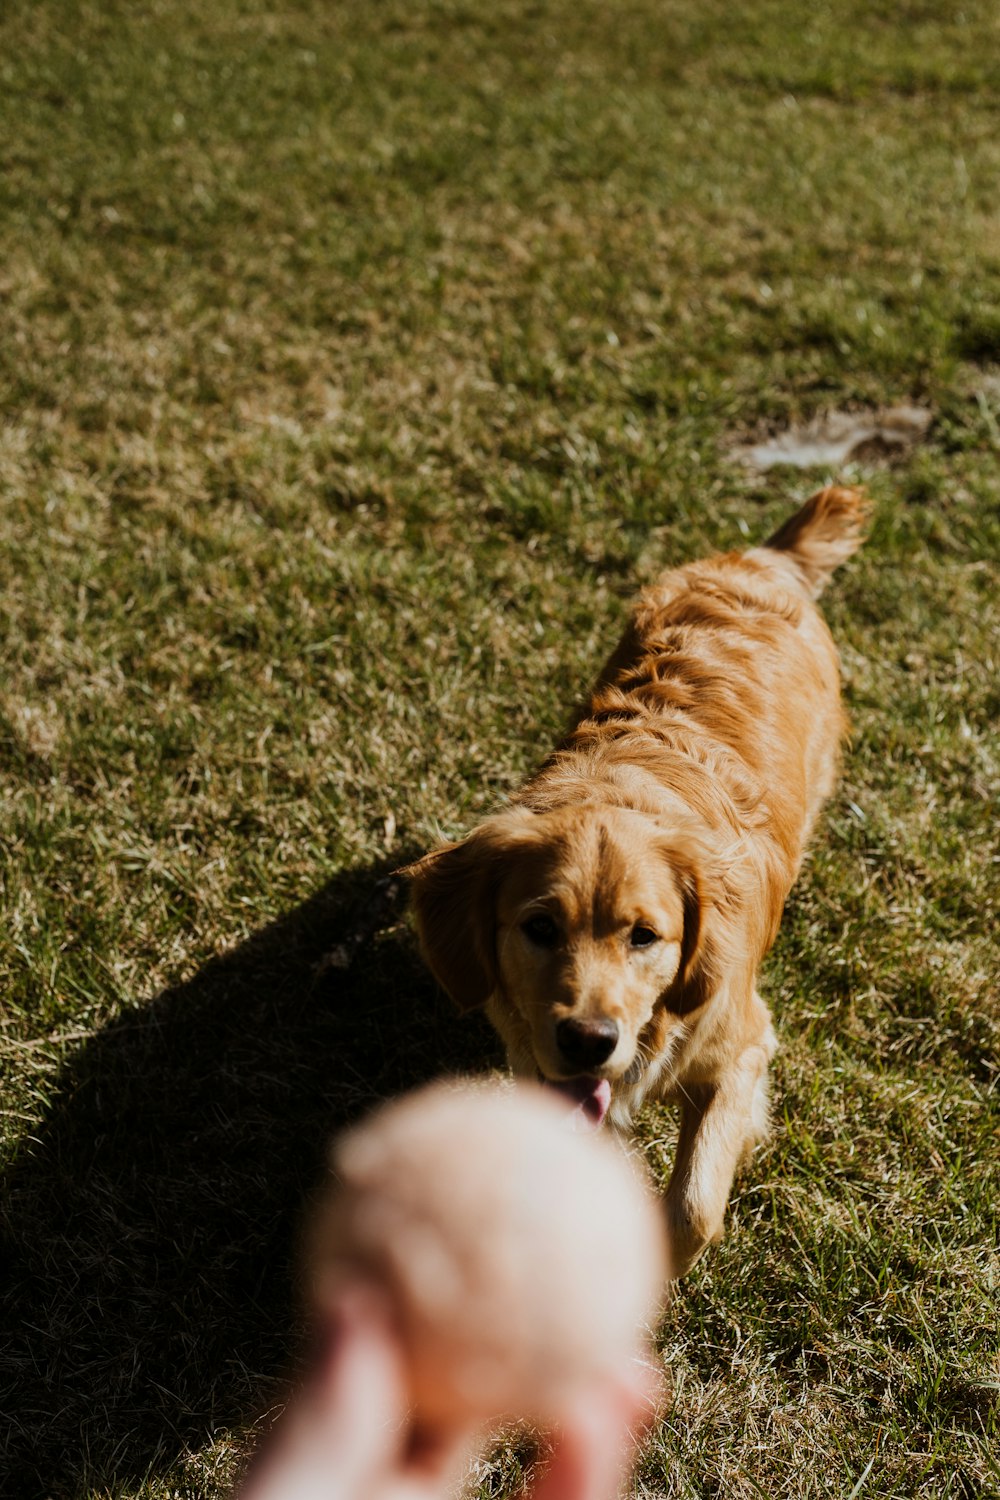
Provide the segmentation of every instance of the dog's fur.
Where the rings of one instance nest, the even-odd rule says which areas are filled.
[[[622,1129],[645,1098],[675,1099],[682,1105],[679,1141],[667,1198],[675,1274],[681,1275],[720,1233],[734,1171],[766,1129],[766,1073],[776,1044],[768,1010],[756,989],[757,968],[774,939],[812,827],[834,784],[844,730],[836,647],[812,600],[860,541],[865,506],[858,491],[833,486],[814,495],[764,546],[699,562],[666,573],[640,596],[625,633],[564,740],[506,810],[488,819],[463,841],[434,851],[408,868],[423,951],[436,977],[461,1008],[485,1004],[517,1074],[557,1081],[582,1072],[611,1081],[611,1120]],[[582,1070],[563,1055],[556,1027],[569,1017],[572,1026],[617,1032],[612,1051],[598,1066]]]

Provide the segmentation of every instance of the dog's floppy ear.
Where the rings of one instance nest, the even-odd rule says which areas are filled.
[[[697,1008],[707,999],[711,981],[708,964],[710,916],[717,892],[717,880],[711,872],[709,856],[701,845],[685,843],[673,844],[663,850],[679,888],[683,904],[683,927],[680,962],[676,976],[663,997],[668,1009],[675,1014],[684,1015]]]
[[[527,834],[533,815],[518,811],[491,818],[462,842],[445,845],[398,871],[412,882],[412,901],[423,954],[433,974],[461,1010],[483,1005],[496,987],[496,897],[508,857]]]
[[[708,894],[705,883],[696,865],[678,872],[684,911],[684,927],[678,976],[682,984],[688,985],[693,977],[705,934]]]

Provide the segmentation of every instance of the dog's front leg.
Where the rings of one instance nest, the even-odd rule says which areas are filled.
[[[666,1204],[673,1276],[679,1278],[688,1272],[708,1244],[722,1238],[725,1211],[734,1175],[740,1163],[767,1132],[766,1084],[768,1063],[773,1047],[764,1043],[745,1049],[734,1066],[715,1083],[687,1086],[682,1093],[680,1130],[674,1167],[666,1195]]]

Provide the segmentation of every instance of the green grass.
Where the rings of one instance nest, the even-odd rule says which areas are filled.
[[[224,1493],[297,1351],[295,1236],[331,1131],[372,1102],[439,1072],[498,1061],[486,1023],[454,1020],[417,960],[389,869],[442,834],[466,830],[536,763],[614,637],[633,588],[663,565],[759,536],[823,477],[779,470],[762,482],[734,466],[728,444],[835,405],[919,399],[936,412],[929,442],[901,465],[867,474],[877,510],[871,541],[827,597],[855,730],[844,774],[763,980],[779,1026],[774,1137],[739,1182],[726,1242],[692,1274],[663,1323],[663,1352],[675,1398],[636,1472],[640,1497],[997,1497],[998,1384],[1000,708],[1000,246],[996,231],[1000,18],[989,0],[877,7],[788,3],[388,0],[377,3],[10,0],[0,20],[0,834],[4,1209],[2,1408],[12,1497],[213,1497]],[[482,1496],[516,1493],[525,1455],[510,1447],[483,1473]],[[671,1119],[650,1113],[642,1140],[656,1169],[669,1153]],[[344,943],[348,969],[323,961]]]

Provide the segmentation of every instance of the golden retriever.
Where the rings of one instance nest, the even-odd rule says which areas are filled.
[[[838,659],[830,633],[812,601],[861,541],[865,507],[858,490],[830,486],[817,493],[762,546],[701,561],[665,573],[640,596],[622,638],[562,742],[504,810],[486,820],[463,841],[437,849],[407,868],[423,952],[435,976],[461,1008],[485,1005],[516,1074],[548,1081],[569,1091],[596,1124],[606,1115],[622,1130],[645,1099],[677,1100],[681,1109],[679,1140],[666,1199],[675,1275],[683,1275],[710,1241],[719,1239],[734,1172],[767,1127],[767,1067],[776,1045],[768,1009],[756,988],[757,969],[772,944],[811,829],[834,784],[845,723],[840,701]]]

